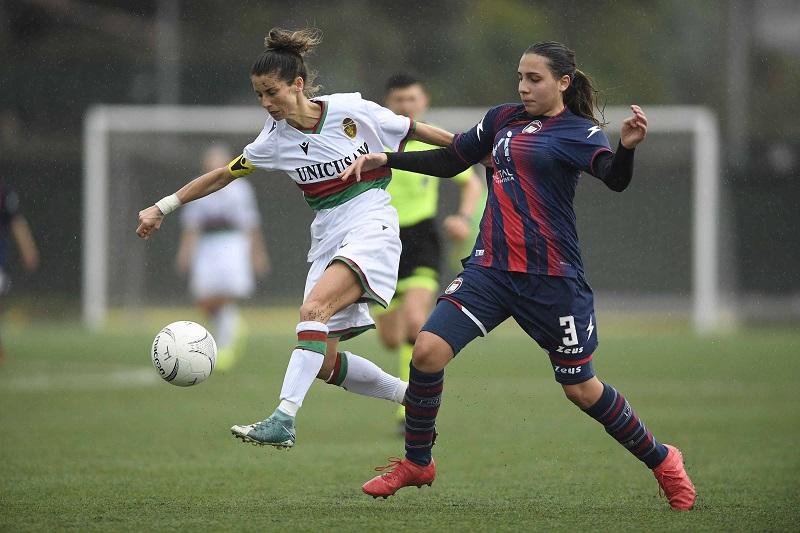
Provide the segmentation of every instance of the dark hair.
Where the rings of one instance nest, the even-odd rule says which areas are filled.
[[[387,94],[393,90],[398,89],[403,89],[418,84],[422,86],[422,81],[414,76],[406,73],[397,73],[388,78],[385,85],[385,93]]]
[[[304,56],[310,53],[322,40],[322,34],[320,30],[312,28],[306,28],[294,31],[277,28],[272,28],[264,41],[265,50],[256,58],[251,70],[251,75],[275,74],[280,79],[291,85],[298,76],[304,80],[304,93],[308,98],[317,93],[320,88],[313,83],[316,76],[315,72],[307,70],[304,60]]]
[[[574,51],[560,43],[551,41],[541,41],[530,46],[526,49],[525,54],[536,54],[548,59],[548,67],[552,74],[558,79],[565,75],[570,76],[570,83],[563,95],[565,105],[576,115],[589,119],[597,125],[603,125],[594,115],[594,109],[596,105],[596,96],[597,92],[594,88],[592,80],[584,73],[576,68]]]

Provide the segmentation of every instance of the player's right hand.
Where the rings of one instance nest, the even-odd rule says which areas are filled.
[[[160,209],[154,205],[140,211],[138,216],[139,222],[136,232],[139,237],[146,240],[158,230],[163,222],[164,216]]]
[[[387,164],[387,155],[382,152],[360,155],[355,161],[342,172],[338,175],[342,181],[347,181],[354,173],[357,182],[361,182],[361,173],[376,169]]]

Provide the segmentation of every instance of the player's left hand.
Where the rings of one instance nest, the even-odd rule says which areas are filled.
[[[443,225],[445,230],[449,238],[457,242],[462,242],[469,237],[471,230],[469,222],[466,217],[459,215],[451,215],[444,218]]]
[[[620,142],[626,148],[631,149],[638,145],[645,138],[647,131],[647,119],[641,108],[637,105],[630,105],[634,115],[623,121],[620,136]]]

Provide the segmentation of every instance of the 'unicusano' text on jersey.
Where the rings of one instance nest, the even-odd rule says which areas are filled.
[[[352,179],[343,181],[337,176],[360,155],[383,150],[386,145],[396,152],[413,131],[414,122],[362,97],[358,92],[315,97],[312,101],[321,105],[321,116],[315,127],[305,130],[296,129],[286,121],[268,118],[262,131],[255,140],[244,148],[243,154],[229,165],[230,172],[237,177],[245,175],[257,168],[283,171],[299,186],[307,203],[317,213],[311,228],[312,240],[309,262],[331,247],[339,244],[343,235],[357,224],[373,218],[386,216],[384,208],[389,205],[390,197],[385,190],[391,179],[391,170],[385,166],[363,174],[360,183]]]

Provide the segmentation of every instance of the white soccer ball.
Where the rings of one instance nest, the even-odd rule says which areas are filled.
[[[198,384],[206,380],[212,372],[216,362],[217,346],[212,336],[203,326],[191,321],[178,321],[165,326],[156,336],[152,344],[151,355],[152,362],[156,370],[163,379],[171,384],[184,387]]]

